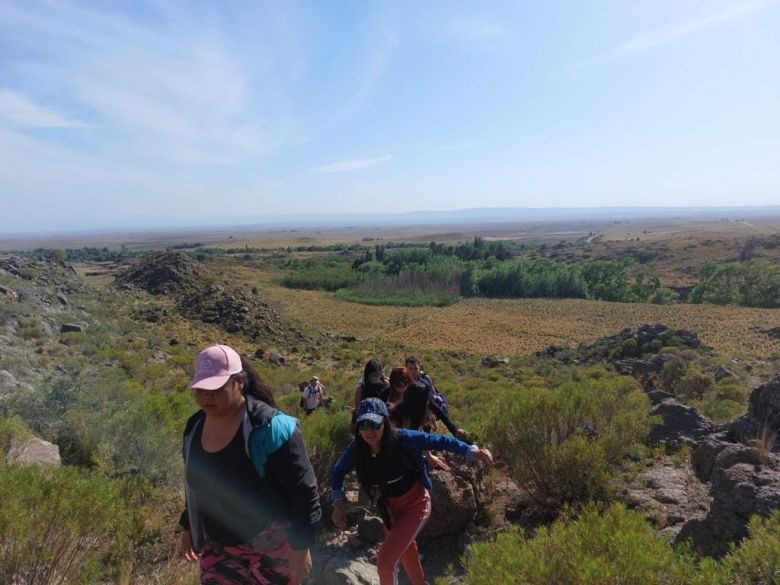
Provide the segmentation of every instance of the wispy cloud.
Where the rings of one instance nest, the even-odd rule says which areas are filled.
[[[506,30],[504,26],[497,22],[476,18],[470,19],[454,19],[445,23],[445,31],[448,35],[462,40],[473,41],[492,39],[506,35]]]
[[[338,161],[315,167],[311,169],[311,172],[329,174],[355,171],[370,168],[387,161],[391,159],[391,155],[384,156],[366,159],[358,159]]]
[[[651,49],[667,44],[710,27],[736,19],[747,14],[760,11],[780,4],[780,0],[759,0],[747,2],[740,2],[713,14],[677,26],[651,32],[637,36],[619,47],[614,51],[613,55],[618,56]]]
[[[263,46],[255,44],[252,51],[244,50],[244,35],[229,36],[198,11],[182,10],[176,14],[152,13],[140,18],[138,14],[120,13],[116,5],[98,10],[77,2],[43,3],[32,0],[22,3],[8,3],[0,11],[0,35],[11,48],[7,62],[24,74],[16,79],[16,89],[31,88],[22,92],[45,104],[35,93],[35,88],[57,96],[89,114],[88,122],[96,131],[92,137],[94,150],[136,160],[150,160],[157,164],[222,164],[240,161],[297,141],[297,129],[291,106],[275,71],[275,63]],[[28,127],[77,125],[70,118],[46,111],[15,93],[6,95],[2,104]],[[29,39],[39,40],[32,46]]]
[[[22,128],[76,128],[88,126],[85,122],[64,115],[35,103],[23,95],[9,90],[0,90],[0,121],[12,126]]]

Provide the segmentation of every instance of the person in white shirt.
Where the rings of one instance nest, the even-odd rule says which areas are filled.
[[[303,391],[302,404],[305,413],[309,415],[315,411],[316,409],[325,404],[325,389],[320,382],[318,376],[313,376]]]

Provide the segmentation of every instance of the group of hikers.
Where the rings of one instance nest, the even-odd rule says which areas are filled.
[[[227,345],[212,345],[197,354],[195,372],[190,386],[200,410],[187,420],[183,442],[186,505],[179,522],[179,554],[187,560],[200,562],[201,583],[213,585],[246,584],[296,585],[306,579],[312,568],[311,548],[321,513],[318,487],[297,420],[277,409],[272,392],[249,362]],[[429,467],[447,469],[447,464],[430,451],[446,451],[462,455],[466,461],[492,463],[492,453],[463,441],[466,433],[450,421],[447,400],[439,393],[415,356],[409,356],[403,368],[393,368],[387,378],[379,361],[369,360],[355,389],[352,428],[354,437],[332,468],[330,491],[333,525],[346,529],[344,479],[354,469],[361,490],[377,509],[385,525],[385,537],[377,554],[377,571],[381,585],[397,584],[398,567],[402,565],[412,585],[426,585],[415,538],[431,514],[431,481]],[[300,406],[309,415],[328,399],[317,375],[304,388]],[[454,436],[435,433],[440,420]]]

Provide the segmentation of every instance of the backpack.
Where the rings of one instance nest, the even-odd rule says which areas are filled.
[[[434,391],[430,396],[430,400],[440,409],[445,416],[449,416],[449,407],[448,402],[445,396],[438,391]]]
[[[430,377],[426,373],[421,373],[419,382],[421,382],[430,388],[430,401],[438,407],[445,416],[449,416],[449,406],[446,397],[441,393],[438,390],[434,385]]]

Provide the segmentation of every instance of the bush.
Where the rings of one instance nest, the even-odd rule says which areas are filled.
[[[480,543],[473,546],[471,555],[464,559],[467,585],[492,585],[498,583],[532,585],[656,585],[660,583],[671,585],[686,585],[694,583],[711,583],[718,570],[711,564],[698,568],[690,555],[670,547],[638,513],[628,511],[621,503],[601,512],[596,505],[588,505],[579,517],[568,515],[550,527],[541,528],[534,538],[526,539],[518,529],[498,536],[496,543]]]
[[[540,388],[519,389],[509,398],[496,405],[485,431],[498,456],[509,464],[511,475],[531,490],[538,500],[551,505],[607,498],[611,468],[620,463],[645,441],[650,428],[649,403],[645,394],[637,390],[635,380],[612,376],[599,379],[586,378],[579,382],[570,382],[552,390]]]
[[[18,416],[4,417],[0,418],[0,460],[4,460],[10,448],[17,442],[25,442],[33,436],[32,432],[19,415]]]
[[[345,409],[333,414],[324,409],[317,409],[313,414],[302,418],[301,426],[309,456],[321,488],[330,484],[329,478],[331,469],[351,439],[351,435],[349,431],[351,415],[350,411]]]
[[[0,582],[5,583],[65,584],[99,582],[107,568],[104,564],[105,555],[110,551],[120,559],[125,554],[130,555],[128,541],[133,515],[133,507],[122,500],[122,484],[94,475],[86,475],[74,468],[57,468],[17,467],[0,468],[0,492],[4,495],[0,513]]]
[[[743,542],[739,548],[733,548],[729,555],[723,561],[729,583],[737,585],[770,584],[777,583],[780,578],[780,511],[775,510],[769,518],[753,517],[749,524],[749,538]]]

